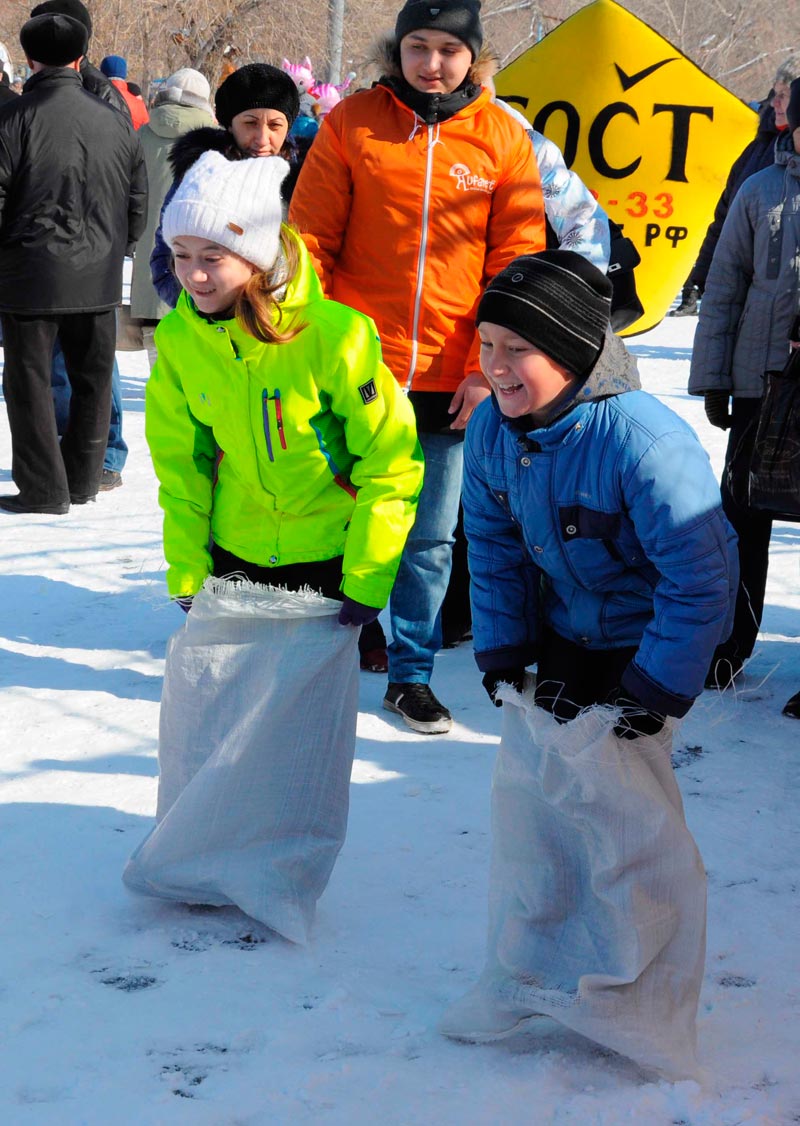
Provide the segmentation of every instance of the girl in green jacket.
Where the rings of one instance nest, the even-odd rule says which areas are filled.
[[[339,622],[359,626],[372,622],[387,601],[414,513],[424,471],[412,410],[383,361],[374,322],[347,307],[325,299],[301,240],[281,220],[280,186],[290,167],[280,156],[231,162],[209,151],[190,169],[164,213],[163,228],[183,290],[175,310],[160,322],[155,339],[159,355],[146,391],[146,433],[160,487],[169,594],[186,609],[208,575],[243,574],[253,581],[297,589],[306,585],[343,602]]]

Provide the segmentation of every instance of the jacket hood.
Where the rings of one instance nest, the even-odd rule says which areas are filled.
[[[759,110],[759,119],[757,133],[762,135],[775,137],[779,135],[779,131],[775,122],[775,112],[769,100],[766,100]]]
[[[302,325],[306,308],[311,303],[324,300],[323,291],[305,244],[291,228],[284,224],[281,231],[296,243],[299,254],[298,268],[293,278],[276,293],[283,314],[280,323],[281,330]],[[248,334],[234,317],[218,323],[224,323],[230,337],[235,341],[240,354],[246,355],[267,346]],[[210,323],[215,323],[215,318],[200,313],[186,291],[182,290],[176,308],[184,319],[189,320],[198,317]],[[284,255],[280,251],[273,273],[274,281],[279,281],[281,272],[285,267]]]
[[[800,155],[795,152],[793,141],[793,134],[787,130],[778,135],[775,145],[775,164],[783,167],[793,172],[794,175],[800,176]]]
[[[380,78],[376,84],[386,87],[406,106],[428,125],[445,121],[476,101],[482,92],[482,83],[490,78],[496,68],[496,55],[485,45],[476,59],[471,65],[465,79],[457,89],[449,94],[426,94],[415,89],[404,78],[400,64],[398,42],[393,33],[382,38],[375,46],[372,62],[379,67]]]
[[[529,432],[550,426],[579,406],[631,391],[640,390],[641,386],[636,359],[627,349],[623,341],[609,327],[599,355],[589,375],[583,383],[578,384],[573,395],[559,404],[543,423],[535,423],[529,415],[505,420],[515,430]],[[493,405],[498,412],[501,410],[492,397]]]
[[[366,57],[366,65],[380,76],[392,79],[403,78],[399,60],[399,46],[394,33],[388,33],[375,40]],[[479,54],[472,64],[467,75],[467,83],[481,85],[497,72],[497,57],[492,48],[484,44]]]
[[[245,159],[245,156],[237,146],[231,133],[219,127],[205,126],[192,130],[177,139],[170,151],[169,159],[175,180],[180,181],[189,169],[204,152],[211,151],[219,152],[229,160]]]
[[[178,138],[170,149],[169,160],[175,181],[179,183],[190,167],[207,151],[217,151],[229,160],[252,159],[239,149],[232,135],[228,130],[218,127],[206,126],[193,129]],[[288,137],[279,155],[293,165],[297,165],[297,148],[292,137]],[[282,186],[282,194],[285,199],[289,198],[295,177],[289,176]]]
[[[191,131],[200,131],[204,128],[208,128],[213,120],[210,109],[206,110],[194,106],[165,101],[151,108],[148,126],[157,136],[167,139],[175,139]]]

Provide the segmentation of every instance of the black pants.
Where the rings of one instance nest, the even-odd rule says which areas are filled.
[[[739,537],[738,552],[740,573],[732,632],[729,639],[717,648],[715,659],[722,657],[746,660],[752,653],[762,621],[767,579],[772,520],[768,514],[747,507],[747,476],[757,430],[756,420],[761,406],[760,399],[733,399],[731,425],[721,485],[722,504],[725,514]]]
[[[290,590],[297,590],[307,585],[327,598],[343,601],[343,596],[340,587],[342,580],[342,556],[327,560],[293,564],[277,567],[264,567],[248,562],[221,548],[217,545],[212,545],[211,552],[215,576],[222,577],[239,573],[256,583],[282,586]],[[380,623],[374,622],[362,628],[359,639],[359,651],[364,654],[374,649],[385,647],[386,639]]]
[[[25,503],[61,504],[73,497],[92,497],[98,492],[108,437],[111,403],[111,386],[116,336],[114,309],[102,312],[40,315],[1,314],[5,355],[3,387],[12,439],[12,476]],[[51,386],[52,354],[57,335],[60,339],[72,392],[68,424],[59,444]]]
[[[463,508],[460,504],[458,521],[454,534],[451,569],[447,591],[441,609],[441,622],[443,643],[445,647],[461,640],[471,629],[470,576],[468,566],[468,547],[463,525]]]
[[[606,703],[612,692],[620,686],[622,675],[637,652],[637,646],[617,649],[589,650],[550,631],[546,631],[542,639],[537,671],[535,698],[537,705],[552,713],[558,721],[566,722],[573,719],[582,709],[593,705]]]

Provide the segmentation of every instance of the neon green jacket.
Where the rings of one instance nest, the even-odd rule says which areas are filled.
[[[283,299],[281,330],[302,322],[308,326],[287,344],[263,344],[247,333],[235,319],[211,323],[199,315],[184,291],[175,310],[162,320],[156,332],[158,358],[146,390],[146,434],[160,488],[168,588],[172,597],[195,594],[212,570],[209,540],[247,561],[266,567],[343,557],[343,593],[369,606],[383,607],[388,599],[407,535],[412,525],[424,470],[413,411],[383,360],[374,323],[367,317],[325,298],[304,246],[300,244],[301,264]]]

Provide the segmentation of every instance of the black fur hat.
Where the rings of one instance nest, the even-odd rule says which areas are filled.
[[[28,20],[22,27],[20,33],[20,42],[27,58],[46,66],[61,67],[73,62],[85,54],[88,44],[88,33],[83,23],[64,15],[54,14],[44,14]]]
[[[92,33],[92,20],[88,10],[81,0],[46,0],[32,9],[30,14],[32,18],[44,14],[54,14],[65,15],[82,23],[90,38]]]

